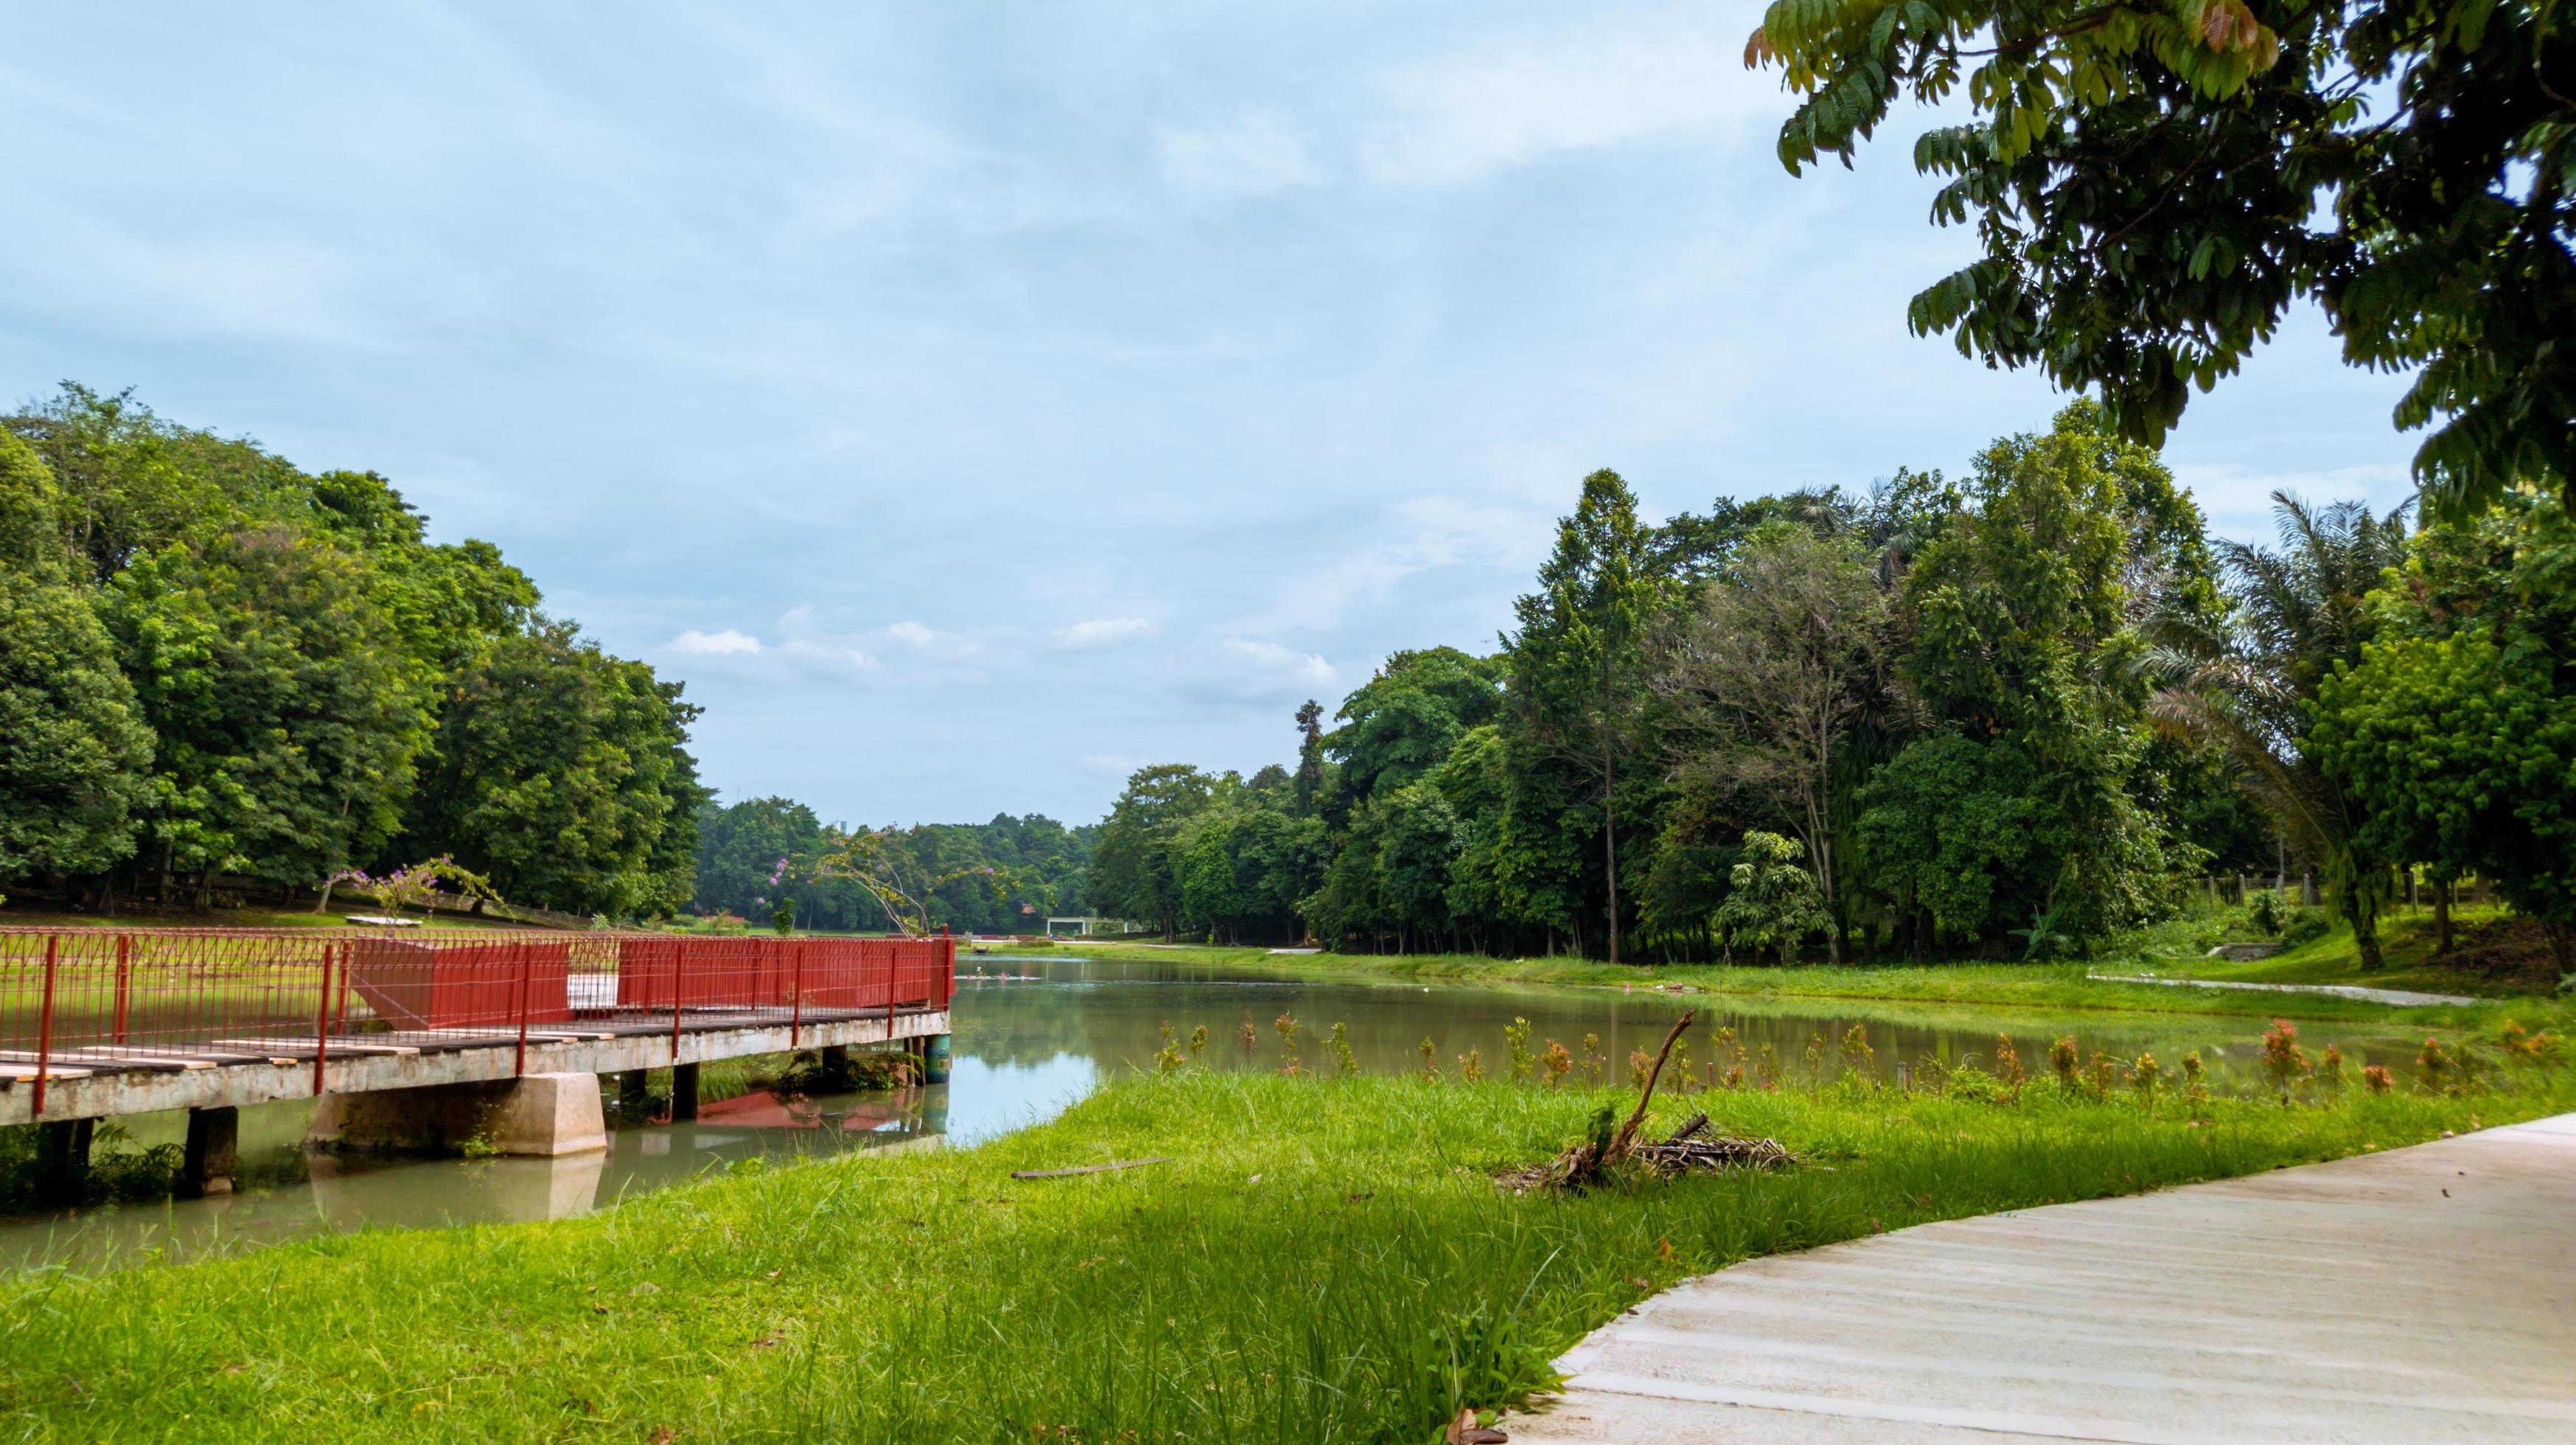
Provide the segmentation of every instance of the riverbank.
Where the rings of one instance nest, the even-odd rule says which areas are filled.
[[[721,1439],[773,1434],[855,1439],[1425,1438],[1454,1404],[1502,1405],[1542,1385],[1547,1361],[1590,1329],[1673,1281],[1741,1259],[1944,1218],[2127,1192],[2363,1152],[2567,1108],[2576,1080],[2517,1075],[2512,1095],[2344,1094],[2298,1107],[2214,1099],[2197,1122],[2168,1094],[2147,1111],[2129,1086],[2099,1101],[2038,1081],[2000,1102],[1838,1086],[1807,1094],[1713,1091],[1658,1102],[1660,1128],[1704,1107],[1724,1132],[1776,1137],[1803,1157],[1799,1168],[1604,1189],[1582,1197],[1514,1196],[1494,1188],[1494,1170],[1546,1159],[1627,1092],[1399,1078],[1218,1075],[1189,1068],[1116,1081],[1060,1118],[970,1150],[757,1168],[560,1223],[330,1238],[192,1266],[18,1276],[5,1283],[13,1368],[0,1377],[0,1407],[27,1435],[161,1434],[184,1418],[191,1436],[366,1435]],[[1020,1180],[1011,1174],[1152,1157],[1171,1161],[1089,1176]]]
[[[2398,1020],[2431,1028],[2490,1034],[2508,1021],[2564,1029],[2576,1024],[2576,999],[2551,995],[2524,972],[2498,976],[2468,966],[2447,967],[2430,956],[2429,923],[2407,917],[2386,924],[2389,964],[2378,971],[2362,971],[2347,928],[2338,927],[2265,960],[2234,962],[2205,956],[2221,931],[2212,920],[2184,919],[2135,934],[2120,948],[2088,962],[1761,966],[1633,964],[1564,957],[1501,959],[1469,954],[1371,955],[1118,941],[999,945],[982,957],[999,960],[1014,952],[1073,953],[1088,958],[1175,962],[1405,982],[1544,984],[1599,988],[1653,988],[1762,997],[1899,1001],[1931,1007],[2117,1011],[2327,1020]],[[2151,975],[2164,979],[2363,986],[2472,996],[2476,1002],[2403,1008],[2327,994],[2184,989],[2153,983],[2088,977],[2094,973]],[[2494,927],[2486,917],[2470,917],[2461,925],[2464,935]],[[977,966],[972,958],[960,957],[961,971]]]

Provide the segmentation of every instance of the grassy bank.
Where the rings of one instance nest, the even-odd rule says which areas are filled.
[[[1619,964],[1569,957],[1500,959],[1470,954],[1285,954],[1262,948],[1222,948],[1127,942],[1007,946],[988,956],[997,962],[1012,952],[1075,952],[1087,958],[1190,963],[1375,979],[1635,988],[1663,986],[1752,996],[1899,1001],[1933,1007],[2018,1009],[2036,1012],[2091,1010],[2308,1019],[2400,1019],[2411,1024],[2485,1032],[2511,1019],[2560,1029],[2576,1022],[2576,1000],[2550,994],[2528,971],[2488,972],[2473,966],[2484,955],[2463,949],[2470,966],[2452,967],[2432,957],[2429,920],[2405,917],[2384,924],[2389,963],[2376,973],[2361,970],[2348,928],[2337,926],[2268,960],[2233,963],[2204,956],[2229,930],[2224,919],[2193,916],[2132,935],[2104,957],[2085,962],[1755,966]],[[2133,974],[2252,982],[2346,984],[2473,996],[2478,1003],[2393,1010],[2379,1003],[2321,995],[2189,988],[2098,979],[2093,974]],[[2474,939],[2502,922],[2479,914],[2463,921],[2462,936]],[[977,960],[961,957],[960,969],[975,968]]]
[[[2150,1114],[2128,1093],[2093,1101],[2036,1081],[2009,1103],[1831,1088],[1815,1094],[1705,1093],[1658,1108],[1664,1125],[1705,1106],[1727,1131],[1777,1137],[1805,1156],[1800,1168],[1616,1188],[1577,1198],[1502,1194],[1490,1173],[1551,1155],[1618,1093],[1388,1078],[1219,1076],[1191,1070],[1117,1082],[1060,1119],[972,1150],[746,1171],[562,1223],[331,1238],[198,1265],[23,1276],[5,1283],[9,1369],[0,1373],[0,1409],[26,1437],[194,1436],[861,1440],[1426,1439],[1456,1402],[1495,1406],[1526,1396],[1555,1352],[1651,1290],[1745,1257],[1946,1217],[2117,1193],[2378,1149],[2567,1106],[2570,1084],[2469,1098],[2350,1093],[2297,1108],[2216,1100],[2197,1126],[2170,1095]],[[1082,1177],[1015,1182],[1009,1172],[1148,1156],[1172,1163]]]

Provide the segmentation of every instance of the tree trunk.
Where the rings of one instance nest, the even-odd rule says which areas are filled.
[[[2347,896],[2345,910],[2352,925],[2363,971],[2377,971],[2382,965],[2382,956],[2376,926],[2374,901],[2365,895],[2357,881]]]
[[[1606,712],[1603,734],[1605,843],[1608,892],[1608,960],[1615,965],[1620,961],[1619,946],[1618,881],[1613,802],[1615,785],[1615,759],[1608,735]]]
[[[2436,956],[2448,955],[2453,946],[2452,922],[2451,918],[2452,884],[2450,880],[2437,878],[2432,883],[2432,909],[2436,937],[2435,950]]]

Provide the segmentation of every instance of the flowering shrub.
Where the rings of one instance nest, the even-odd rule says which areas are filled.
[[[1549,1088],[1557,1088],[1574,1065],[1572,1054],[1558,1041],[1550,1039],[1540,1057],[1540,1064]]]
[[[2070,1093],[2075,1092],[2079,1086],[2080,1056],[2073,1036],[2061,1036],[2052,1046],[2049,1053],[2050,1065],[2061,1087]]]
[[[2362,1075],[2366,1090],[2372,1095],[2384,1095],[2390,1092],[2393,1085],[2393,1078],[2389,1069],[2385,1065],[2371,1064],[2363,1068]]]
[[[2298,1046],[2296,1028],[2286,1020],[2275,1019],[2272,1027],[2263,1037],[2261,1067],[2276,1093],[2286,1100],[2298,1085],[2313,1072],[2313,1065],[2304,1050]]]

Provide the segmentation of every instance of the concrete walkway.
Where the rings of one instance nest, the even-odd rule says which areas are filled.
[[[2377,988],[2355,985],[2297,984],[2088,973],[2088,981],[2132,983],[2183,987],[2321,995],[2379,1003],[2400,1007],[2472,1005],[2483,1001],[2472,996]]]
[[[1594,1333],[1559,1363],[1572,1380],[1552,1409],[1504,1422],[1513,1442],[1835,1442],[2073,1440],[2140,1442],[2576,1441],[2576,1113],[2400,1150],[2144,1195],[1933,1224],[1796,1254],[1757,1259],[1677,1286]]]

